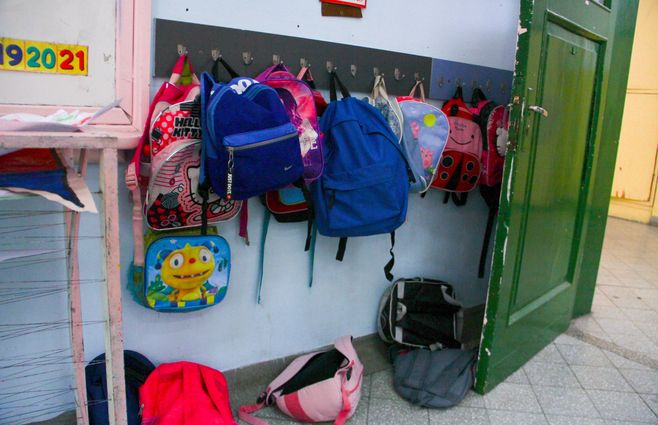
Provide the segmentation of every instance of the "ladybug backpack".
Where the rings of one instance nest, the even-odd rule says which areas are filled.
[[[482,150],[482,135],[479,127],[463,99],[461,86],[459,87],[454,96],[443,105],[442,110],[448,117],[450,128],[448,140],[442,155],[434,182],[432,183],[432,187],[452,193],[452,200],[459,206],[466,204],[467,193],[476,187],[480,179]],[[446,194],[446,203],[450,194]]]
[[[489,209],[488,220],[482,247],[478,274],[480,278],[484,277],[484,272],[489,243],[494,223],[498,210],[507,139],[508,115],[505,107],[487,99],[483,92],[478,87],[473,91],[472,102],[474,106],[471,110],[475,116],[475,120],[479,124],[483,138],[482,169],[480,183],[480,192]]]

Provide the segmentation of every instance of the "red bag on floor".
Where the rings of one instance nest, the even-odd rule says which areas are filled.
[[[142,410],[142,425],[237,425],[233,417],[229,402],[229,395],[226,381],[222,373],[214,369],[199,364],[188,362],[178,362],[160,365],[153,371],[139,391]]]

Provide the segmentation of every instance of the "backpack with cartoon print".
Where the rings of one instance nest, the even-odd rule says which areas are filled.
[[[404,121],[401,145],[403,149],[410,167],[414,175],[415,181],[410,186],[410,192],[418,192],[423,193],[429,189],[432,182],[435,178],[442,153],[445,149],[450,129],[447,115],[436,107],[425,102],[424,88],[420,79],[414,85],[409,96],[399,97],[397,99],[404,117]],[[418,98],[413,97],[418,87],[422,97]]]
[[[151,157],[151,174],[146,194],[144,211],[147,224],[151,229],[160,230],[201,226],[202,199],[197,190],[199,179],[201,140],[199,123],[200,101],[196,99],[171,105],[162,111],[155,119],[151,127],[150,147]],[[207,217],[209,222],[224,221],[233,217],[239,212],[240,203],[220,198],[211,191],[208,201]]]
[[[478,184],[481,172],[482,142],[482,135],[479,127],[463,99],[461,86],[459,87],[454,96],[443,105],[442,110],[448,117],[450,125],[450,131],[448,141],[441,157],[436,178],[433,183],[432,187],[453,193],[453,201],[458,205],[465,205],[467,192],[472,191]]]

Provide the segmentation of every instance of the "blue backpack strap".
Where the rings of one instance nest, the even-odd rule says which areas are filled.
[[[260,304],[261,300],[261,292],[263,283],[264,269],[264,264],[265,244],[270,221],[271,215],[268,209],[264,207],[264,216],[261,235],[260,248],[259,271],[259,278],[257,286],[257,304]]]

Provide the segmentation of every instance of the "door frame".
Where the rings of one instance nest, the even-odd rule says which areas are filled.
[[[595,82],[595,95],[597,100],[593,110],[596,115],[592,117],[588,143],[583,193],[578,215],[579,226],[577,240],[578,250],[573,279],[576,292],[573,311],[573,317],[590,312],[603,242],[621,123],[638,4],[638,0],[612,0],[609,7],[592,2],[612,15],[614,29],[610,31],[611,40],[600,40],[606,48],[601,50],[598,67],[609,63],[609,72],[600,74],[601,80]],[[510,213],[516,157],[514,150],[520,132],[528,122],[525,91],[532,33],[529,29],[533,19],[534,0],[521,0],[517,48],[517,67],[513,84],[508,151],[512,151],[506,158],[504,178],[502,187],[493,258],[482,338],[482,342],[494,340],[499,307],[510,300],[500,300],[508,252]],[[496,386],[488,379],[490,354],[485,344],[481,344],[475,390],[483,394]],[[558,21],[570,23],[568,19],[553,12],[551,18],[545,17],[545,22]],[[587,31],[587,36],[596,35],[594,31]],[[553,2],[547,0],[549,8]]]

